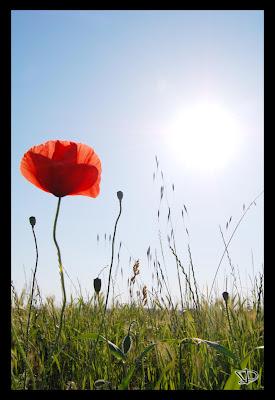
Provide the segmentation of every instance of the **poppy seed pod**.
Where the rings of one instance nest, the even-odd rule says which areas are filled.
[[[95,278],[94,281],[94,289],[97,294],[100,292],[101,286],[101,279],[99,278]]]
[[[229,294],[228,292],[223,292],[222,294],[223,298],[226,303],[228,302]]]
[[[123,197],[123,192],[122,191],[118,191],[117,194],[118,199],[121,201]]]
[[[36,218],[33,216],[32,215],[29,219],[29,221],[32,227],[34,227],[36,223]]]

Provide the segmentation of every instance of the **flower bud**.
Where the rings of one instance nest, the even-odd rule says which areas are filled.
[[[117,194],[118,199],[121,201],[123,197],[123,192],[122,191],[118,191]]]
[[[29,219],[29,221],[32,227],[34,227],[36,223],[36,218],[33,216],[32,215]]]
[[[97,294],[99,294],[101,287],[101,279],[99,278],[95,278],[94,281],[94,289]]]
[[[228,302],[229,294],[228,292],[223,292],[222,294],[223,298],[226,303]]]

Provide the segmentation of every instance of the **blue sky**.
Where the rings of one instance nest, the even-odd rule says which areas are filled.
[[[167,234],[172,229],[167,222],[166,196],[162,200],[159,225],[157,217],[161,182],[160,170],[163,171],[176,238],[177,252],[188,270],[187,246],[190,242],[195,271],[200,288],[211,285],[223,248],[219,224],[227,240],[242,213],[243,202],[247,205],[263,190],[263,11],[12,11],[12,280],[19,291],[30,280],[35,261],[34,243],[28,219],[33,214],[37,220],[36,231],[39,250],[39,260],[37,278],[43,296],[54,294],[59,301],[61,296],[56,250],[52,238],[52,230],[57,198],[38,189],[23,178],[19,170],[21,157],[31,147],[51,139],[70,140],[85,143],[94,148],[102,162],[101,194],[95,199],[81,196],[65,197],[62,201],[57,233],[62,252],[63,264],[76,285],[78,279],[84,295],[93,293],[93,280],[102,268],[110,263],[111,249],[108,241],[104,242],[104,234],[112,234],[118,210],[117,190],[124,191],[123,209],[117,232],[116,254],[121,241],[120,266],[124,276],[118,275],[115,292],[123,301],[128,298],[127,279],[133,274],[129,258],[140,260],[140,285],[152,286],[152,265],[148,265],[146,254],[149,245],[161,256],[158,233],[161,229],[167,272],[174,297],[178,297],[178,291],[175,261],[167,245]],[[206,160],[203,164],[194,153],[194,165],[201,168],[192,168],[185,163],[191,134],[185,125],[185,141],[173,135],[173,121],[187,106],[194,110],[202,98],[204,103],[214,103],[228,114],[237,127],[237,141],[233,143],[233,154],[224,167],[208,171],[206,164],[218,152],[226,157],[226,145],[218,149],[206,149]],[[239,271],[245,293],[250,284],[249,278],[261,271],[263,260],[263,197],[247,214],[229,249],[233,264]],[[231,278],[228,263],[225,258],[218,276],[219,289],[223,290],[226,273]],[[185,220],[190,236],[186,235],[181,215],[184,203],[188,210]],[[156,171],[155,154],[161,162],[155,182],[152,175]],[[70,282],[66,279],[67,292],[75,294]],[[104,291],[107,280],[107,268],[102,275]],[[232,221],[227,232],[224,225],[231,215]],[[254,273],[252,266],[252,251],[254,260]],[[97,244],[97,233],[101,239]]]

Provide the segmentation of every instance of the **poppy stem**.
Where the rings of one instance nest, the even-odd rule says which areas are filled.
[[[33,299],[35,280],[37,270],[38,260],[38,250],[37,241],[34,229],[35,222],[35,218],[34,217],[30,217],[30,222],[32,229],[33,234],[35,243],[36,255],[35,269],[34,270],[32,282],[31,295],[29,304],[29,308],[27,321],[26,338],[26,347],[25,351],[26,355],[26,359],[27,361],[29,342],[29,332],[31,315]],[[26,373],[27,369],[26,366],[28,365],[25,365],[24,378],[24,389],[26,389]]]
[[[118,221],[121,215],[122,209],[122,203],[123,193],[120,191],[116,193],[119,200],[119,205],[120,207],[118,216],[116,220],[114,230],[112,242],[112,249],[111,262],[109,271],[108,284],[107,292],[103,314],[100,327],[98,333],[96,341],[94,348],[93,355],[94,356],[102,328],[103,326],[106,313],[109,295],[110,287],[111,273],[113,264],[114,252],[114,248],[116,232]]]
[[[60,249],[56,239],[56,229],[57,221],[59,213],[61,200],[61,197],[58,198],[58,202],[54,223],[53,232],[53,236],[54,242],[56,246],[58,255],[58,259],[59,267],[61,282],[62,289],[63,299],[62,307],[60,317],[60,321],[57,335],[55,345],[56,346],[59,340],[61,332],[62,326],[63,318],[66,302],[66,293],[65,289],[64,276]]]
[[[121,215],[122,209],[121,199],[119,199],[119,202],[120,208],[118,216],[116,220],[112,242],[112,252],[110,268],[109,272],[108,285],[107,293],[104,310],[104,315],[105,315],[107,307],[108,300],[110,288],[111,273],[113,264],[114,252],[114,247],[116,231],[118,221]]]

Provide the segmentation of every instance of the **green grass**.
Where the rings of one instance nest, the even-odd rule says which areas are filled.
[[[264,386],[264,346],[263,273],[253,277],[249,298],[244,298],[239,289],[242,285],[237,283],[237,272],[230,258],[228,247],[241,222],[262,194],[258,195],[243,212],[227,242],[220,227],[224,247],[224,251],[219,263],[209,294],[205,298],[198,287],[189,243],[188,248],[189,268],[182,264],[177,254],[172,210],[168,200],[168,192],[162,170],[161,181],[158,220],[164,215],[169,230],[168,243],[177,273],[177,281],[172,283],[180,292],[180,303],[175,304],[168,283],[161,231],[159,237],[162,260],[158,259],[157,253],[149,246],[147,253],[148,264],[153,268],[154,286],[150,290],[138,281],[140,265],[138,260],[132,260],[133,275],[128,278],[129,299],[127,304],[108,302],[110,287],[116,228],[121,211],[122,192],[118,192],[120,210],[115,225],[112,243],[112,256],[109,271],[108,287],[85,301],[80,291],[79,298],[67,300],[65,308],[59,308],[49,296],[43,303],[37,283],[34,291],[35,273],[30,294],[25,288],[19,296],[12,285],[12,339],[11,358],[12,389],[109,390],[262,390]],[[233,283],[228,302],[224,301],[221,290],[210,296],[222,261],[226,255],[229,262]],[[247,385],[238,385],[239,378],[234,372],[245,368],[259,372],[258,380]],[[189,239],[189,234],[184,218],[188,208],[181,210],[183,226]],[[162,199],[166,199],[167,213],[160,209]],[[38,260],[38,250],[36,246],[36,268]],[[156,156],[157,172],[160,164]],[[225,224],[227,229],[232,218]],[[59,253],[59,265],[62,260]],[[227,292],[227,275],[225,288]]]
[[[188,389],[211,390],[228,388],[245,390],[263,389],[264,369],[262,348],[256,348],[263,345],[263,312],[261,307],[257,314],[255,301],[253,307],[247,308],[247,302],[236,297],[228,302],[228,309],[234,337],[231,332],[222,297],[211,304],[201,298],[200,308],[179,312],[177,306],[170,310],[166,304],[160,304],[156,299],[152,299],[150,307],[136,304],[127,305],[115,304],[107,310],[104,324],[95,354],[93,350],[100,327],[104,305],[104,299],[102,294],[99,302],[93,297],[86,302],[81,298],[75,300],[71,299],[65,310],[65,317],[58,348],[49,359],[49,355],[54,344],[59,321],[60,310],[55,305],[51,298],[33,308],[29,334],[28,356],[24,351],[28,308],[24,306],[26,298],[24,291],[19,298],[14,290],[12,312],[12,389],[22,389],[24,385],[24,372],[26,367],[26,383],[28,389],[128,389],[167,390]],[[259,373],[259,379],[248,385],[238,385],[238,378],[233,371],[246,367]]]

